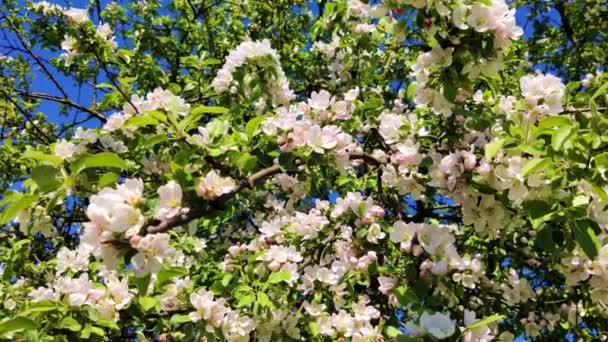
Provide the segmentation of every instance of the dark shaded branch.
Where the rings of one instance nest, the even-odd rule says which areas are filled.
[[[95,51],[94,53],[99,66],[101,67],[104,72],[106,76],[110,81],[114,87],[121,95],[126,102],[132,107],[135,112],[135,113],[140,114],[138,109],[132,102],[129,96],[121,89],[119,84],[116,81],[116,77],[111,73],[106,64],[102,60],[97,52]]]
[[[187,223],[195,219],[202,217],[205,214],[216,210],[213,208],[219,207],[232,198],[242,190],[246,188],[253,188],[256,183],[281,172],[281,169],[279,165],[275,165],[261,170],[241,182],[231,191],[222,195],[210,203],[210,205],[203,209],[193,209],[186,213],[164,220],[154,220],[149,225],[144,227],[145,231],[145,234],[151,234],[165,232],[173,228]]]
[[[571,42],[574,49],[577,69],[576,67],[577,74],[581,66],[581,58],[578,43],[575,37],[575,34],[572,25],[568,16],[566,12],[566,4],[564,0],[557,0],[555,3],[555,8],[559,14],[564,32],[567,39]]]
[[[380,166],[382,163],[378,160],[372,156],[364,153],[352,153],[354,154],[350,154],[349,159],[352,160],[362,160],[367,163],[376,166]]]
[[[41,135],[41,139],[39,139],[43,141],[46,140],[46,143],[49,144],[52,142],[52,139],[38,127],[30,113],[29,113],[11,98],[7,96],[7,98],[14,106],[30,123],[33,127],[35,131],[39,133]]]
[[[242,190],[246,188],[253,188],[259,182],[265,179],[281,172],[280,165],[273,165],[273,166],[260,170],[241,182],[231,191],[223,195],[212,201],[208,205],[203,208],[194,208],[185,213],[180,214],[167,219],[152,219],[140,230],[140,235],[152,234],[165,232],[194,220],[202,217],[217,210],[215,208],[220,207],[226,202],[237,194]],[[116,247],[124,247],[130,245],[128,241],[123,239],[106,240],[104,243],[110,244]]]
[[[20,91],[15,91],[20,95],[26,97],[41,99],[47,100],[66,105],[80,110],[88,113],[100,120],[101,122],[105,123],[107,120],[102,114],[94,110],[95,109],[88,108],[72,101],[67,98],[58,97],[43,93],[28,92]]]
[[[571,109],[567,109],[561,112],[560,114],[572,114],[579,113],[590,112],[591,110],[591,108],[573,108]],[[597,110],[601,112],[606,111],[607,108],[608,110],[608,107],[598,107]]]
[[[242,181],[231,191],[218,197],[203,208],[193,208],[186,212],[167,219],[152,219],[140,229],[140,235],[152,234],[166,232],[173,228],[187,224],[189,222],[202,217],[207,214],[214,212],[226,202],[232,198],[245,188],[252,188],[259,182],[272,176],[282,172],[280,165],[274,165],[257,172]],[[360,154],[352,154],[350,157],[351,160],[361,159],[368,163],[379,167],[381,164],[378,160],[371,156],[362,153]],[[128,241],[124,239],[105,240],[104,243],[112,245],[116,247],[124,247],[130,245]]]

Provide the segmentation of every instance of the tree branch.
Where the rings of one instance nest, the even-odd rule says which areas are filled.
[[[33,93],[21,91],[15,91],[20,95],[26,97],[41,99],[47,100],[66,105],[80,110],[88,113],[100,120],[104,124],[107,120],[102,114],[94,110],[95,109],[88,108],[72,101],[67,98],[63,98],[43,93]]]
[[[282,172],[280,165],[274,165],[257,172],[242,181],[231,191],[218,197],[203,208],[192,208],[187,212],[165,219],[152,219],[142,227],[139,235],[144,236],[148,234],[152,234],[166,232],[176,227],[181,226],[189,222],[202,217],[206,214],[212,213],[237,194],[244,189],[248,188],[252,188],[259,182],[274,175]],[[376,158],[362,153],[349,155],[351,160],[361,159],[368,163],[377,166],[382,165]],[[124,247],[130,245],[128,241],[124,239],[113,239],[104,241],[103,243],[119,247]]]
[[[129,96],[122,90],[120,86],[116,81],[115,77],[110,71],[107,66],[105,62],[103,62],[97,51],[93,51],[99,66],[101,66],[102,70],[104,70],[104,72],[106,76],[110,81],[114,87],[120,94],[127,103],[132,107],[135,112],[135,113],[140,114],[138,109],[132,102]]]
[[[15,34],[23,47],[27,52],[35,61],[39,65],[41,69],[47,76],[51,81],[57,88],[64,98],[68,98],[67,92],[63,88],[40,59],[31,49],[26,43],[24,38],[20,34],[18,29],[3,10],[0,7],[0,12],[6,20],[9,25],[11,29]]]
[[[34,120],[30,113],[29,113],[11,98],[7,96],[7,98],[14,106],[30,123],[33,127],[35,131],[39,133],[40,135],[39,139],[42,141],[46,140],[46,143],[49,144],[53,141],[47,134],[42,131],[34,121]]]
[[[354,154],[350,154],[349,159],[352,160],[362,160],[369,164],[376,166],[378,166],[382,165],[382,163],[374,157],[370,155],[363,153],[352,153]]]

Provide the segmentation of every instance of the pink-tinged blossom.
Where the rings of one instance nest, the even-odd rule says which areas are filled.
[[[476,2],[472,4],[467,22],[472,27],[479,32],[492,31],[500,45],[506,45],[509,40],[515,40],[522,36],[523,30],[517,26],[515,18],[515,9],[509,9],[507,4],[502,0],[491,0],[491,5],[487,5],[481,2]]]

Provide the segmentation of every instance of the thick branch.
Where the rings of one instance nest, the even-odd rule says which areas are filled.
[[[212,201],[208,205],[203,208],[194,208],[186,212],[167,219],[152,219],[147,224],[142,227],[140,235],[144,235],[158,233],[167,232],[173,228],[187,224],[189,222],[202,217],[206,214],[212,213],[219,207],[232,198],[242,190],[248,188],[253,188],[257,183],[274,175],[282,172],[280,165],[274,165],[267,168],[260,170],[241,182],[231,191],[223,195]],[[382,164],[375,158],[366,154],[360,153],[349,156],[351,160],[361,159],[370,164],[377,166]],[[128,241],[122,239],[106,240],[104,243],[113,245],[117,247],[123,247],[128,245]]]
[[[246,188],[253,188],[258,182],[281,172],[280,166],[276,165],[272,166],[261,170],[239,183],[231,192],[224,194],[213,201],[207,208],[201,209],[193,209],[186,213],[164,220],[154,220],[151,224],[144,228],[146,234],[151,234],[165,232],[173,228],[187,223],[193,220],[201,217],[205,214],[214,211],[214,208],[220,206],[233,197],[242,190]]]
[[[364,153],[354,153],[349,156],[350,160],[362,160],[367,163],[376,166],[380,166],[382,163],[378,160],[372,156]]]
[[[220,206],[233,197],[239,192],[244,189],[254,187],[256,183],[281,172],[281,168],[277,164],[259,171],[237,185],[232,191],[217,198],[204,208],[195,208],[183,213],[167,219],[153,219],[146,224],[142,229],[140,235],[144,235],[165,232],[199,218],[206,214],[210,213],[216,210],[215,208]],[[123,247],[129,245],[128,241],[120,239],[106,241],[105,243],[111,244],[117,247]]]

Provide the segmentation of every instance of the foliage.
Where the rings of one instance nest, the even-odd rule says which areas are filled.
[[[0,153],[0,225],[0,338],[38,341],[89,340],[282,340],[342,341],[421,340],[509,341],[520,335],[547,340],[604,338],[608,328],[608,119],[608,79],[602,72],[606,58],[606,5],[598,1],[546,1],[516,1],[533,25],[529,40],[524,40],[513,9],[501,0],[391,0],[367,3],[357,0],[324,1],[220,1],[192,0],[91,3],[85,10],[44,2],[1,1],[0,26],[5,38],[0,57],[0,109],[3,114]],[[37,113],[53,103],[58,113]],[[558,13],[560,25],[541,18],[553,18]]]

